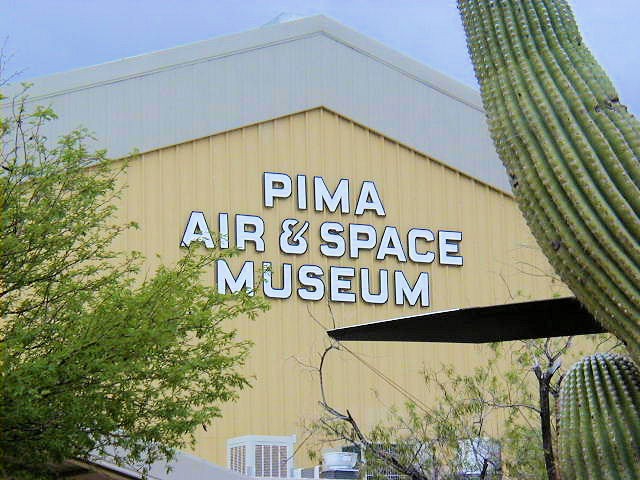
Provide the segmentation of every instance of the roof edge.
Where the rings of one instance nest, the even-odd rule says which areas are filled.
[[[399,52],[324,15],[315,15],[297,20],[210,39],[95,65],[26,80],[33,84],[28,93],[30,101],[38,100],[72,91],[125,80],[231,55],[320,34],[372,58],[430,87],[475,109],[482,110],[482,104],[478,91]],[[20,93],[20,85],[10,85],[4,89],[9,96]]]
[[[439,165],[469,180],[477,183],[499,194],[515,200],[512,192],[466,171],[420,149],[389,134],[368,125],[364,122],[356,118],[343,113],[336,109],[323,104],[319,104],[277,116],[263,118],[256,121],[237,126],[224,130],[214,131],[205,135],[192,138],[172,144],[161,145],[151,149],[138,151],[119,157],[109,157],[111,161],[119,161],[125,159],[147,154],[197,141],[203,140],[213,136],[242,130],[248,128],[298,115],[316,111],[325,111],[353,124],[398,145]]]
[[[393,68],[410,77],[444,94],[480,111],[484,111],[479,91],[463,83],[452,77],[432,68],[421,62],[351,28],[329,17],[322,15],[318,15],[319,20],[323,22],[323,32],[333,39]]]

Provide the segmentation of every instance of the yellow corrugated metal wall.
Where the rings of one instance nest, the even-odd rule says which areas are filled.
[[[564,292],[562,285],[541,274],[550,270],[528,232],[513,198],[328,110],[320,108],[143,154],[131,162],[126,176],[127,186],[119,216],[139,222],[141,230],[128,233],[118,246],[143,251],[152,266],[158,253],[164,262],[173,262],[180,254],[179,243],[191,210],[203,210],[212,229],[217,226],[218,212],[259,215],[265,220],[266,253],[255,254],[252,245],[234,264],[236,268],[247,259],[272,261],[277,285],[282,262],[294,263],[294,273],[301,264],[318,264],[326,270],[332,265],[403,270],[412,282],[423,269],[431,274],[431,311],[449,308],[502,303],[515,299],[550,297],[554,292]],[[255,376],[252,389],[243,392],[239,401],[224,407],[224,417],[199,433],[195,454],[225,466],[227,438],[247,434],[304,435],[303,424],[317,416],[319,392],[316,376],[304,364],[316,365],[327,340],[309,312],[326,327],[354,324],[417,313],[420,307],[366,304],[359,300],[352,304],[302,301],[294,295],[288,300],[271,300],[271,310],[253,323],[243,318],[234,323],[244,337],[256,342],[246,372]],[[380,343],[351,343],[349,347],[360,354],[370,367],[342,352],[330,357],[327,373],[329,399],[339,408],[347,407],[365,426],[381,419],[386,405],[403,403],[404,398],[372,372],[371,365],[417,396],[428,401],[419,373],[422,366],[451,362],[466,370],[483,361],[476,347],[465,345]],[[392,260],[378,261],[370,251],[358,258],[329,259],[319,254],[319,225],[324,221],[373,224],[380,235],[385,225],[396,226],[404,238],[409,228],[450,229],[463,231],[461,250],[465,264],[461,267],[404,263]],[[281,172],[290,175],[322,176],[331,189],[342,178],[350,179],[352,203],[363,180],[374,181],[386,209],[386,216],[345,214],[297,210],[295,199],[278,200],[273,208],[263,207],[263,172]],[[285,217],[310,221],[310,251],[298,256],[280,254],[278,247],[279,226]],[[296,459],[298,467],[309,463],[301,453]],[[381,400],[374,399],[374,389]]]

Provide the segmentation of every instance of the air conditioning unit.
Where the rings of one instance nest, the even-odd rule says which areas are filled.
[[[270,436],[248,435],[234,438],[227,440],[227,460],[229,469],[248,476],[282,478],[291,477],[294,466],[293,459],[294,445],[296,441],[296,436]]]
[[[294,469],[293,478],[310,479],[320,479],[321,465],[317,465],[313,467],[303,468],[298,468]]]

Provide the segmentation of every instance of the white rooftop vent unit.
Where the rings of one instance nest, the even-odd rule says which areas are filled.
[[[270,436],[248,435],[234,438],[227,440],[227,460],[229,469],[248,476],[280,478],[291,477],[294,466],[293,459],[294,445],[296,441],[296,436]]]
[[[283,12],[278,15],[268,22],[262,25],[263,27],[280,24],[298,20],[306,17],[299,14],[288,12]]]
[[[355,480],[359,478],[359,470],[355,468],[358,458],[358,454],[354,452],[334,451],[327,451],[323,453],[323,461],[322,470],[319,478],[328,479]]]

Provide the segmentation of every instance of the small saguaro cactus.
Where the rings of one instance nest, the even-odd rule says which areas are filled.
[[[559,436],[560,465],[564,480],[591,479],[640,479],[640,372],[632,361],[622,356],[611,354],[598,354],[583,359],[572,367],[563,380],[560,397],[561,412]]]
[[[640,193],[640,122],[620,103],[615,89],[582,40],[569,5],[565,0],[457,0],[460,10],[493,141],[511,179],[513,191],[532,233],[555,270],[580,301],[605,328],[624,341],[636,362],[640,362]]]

